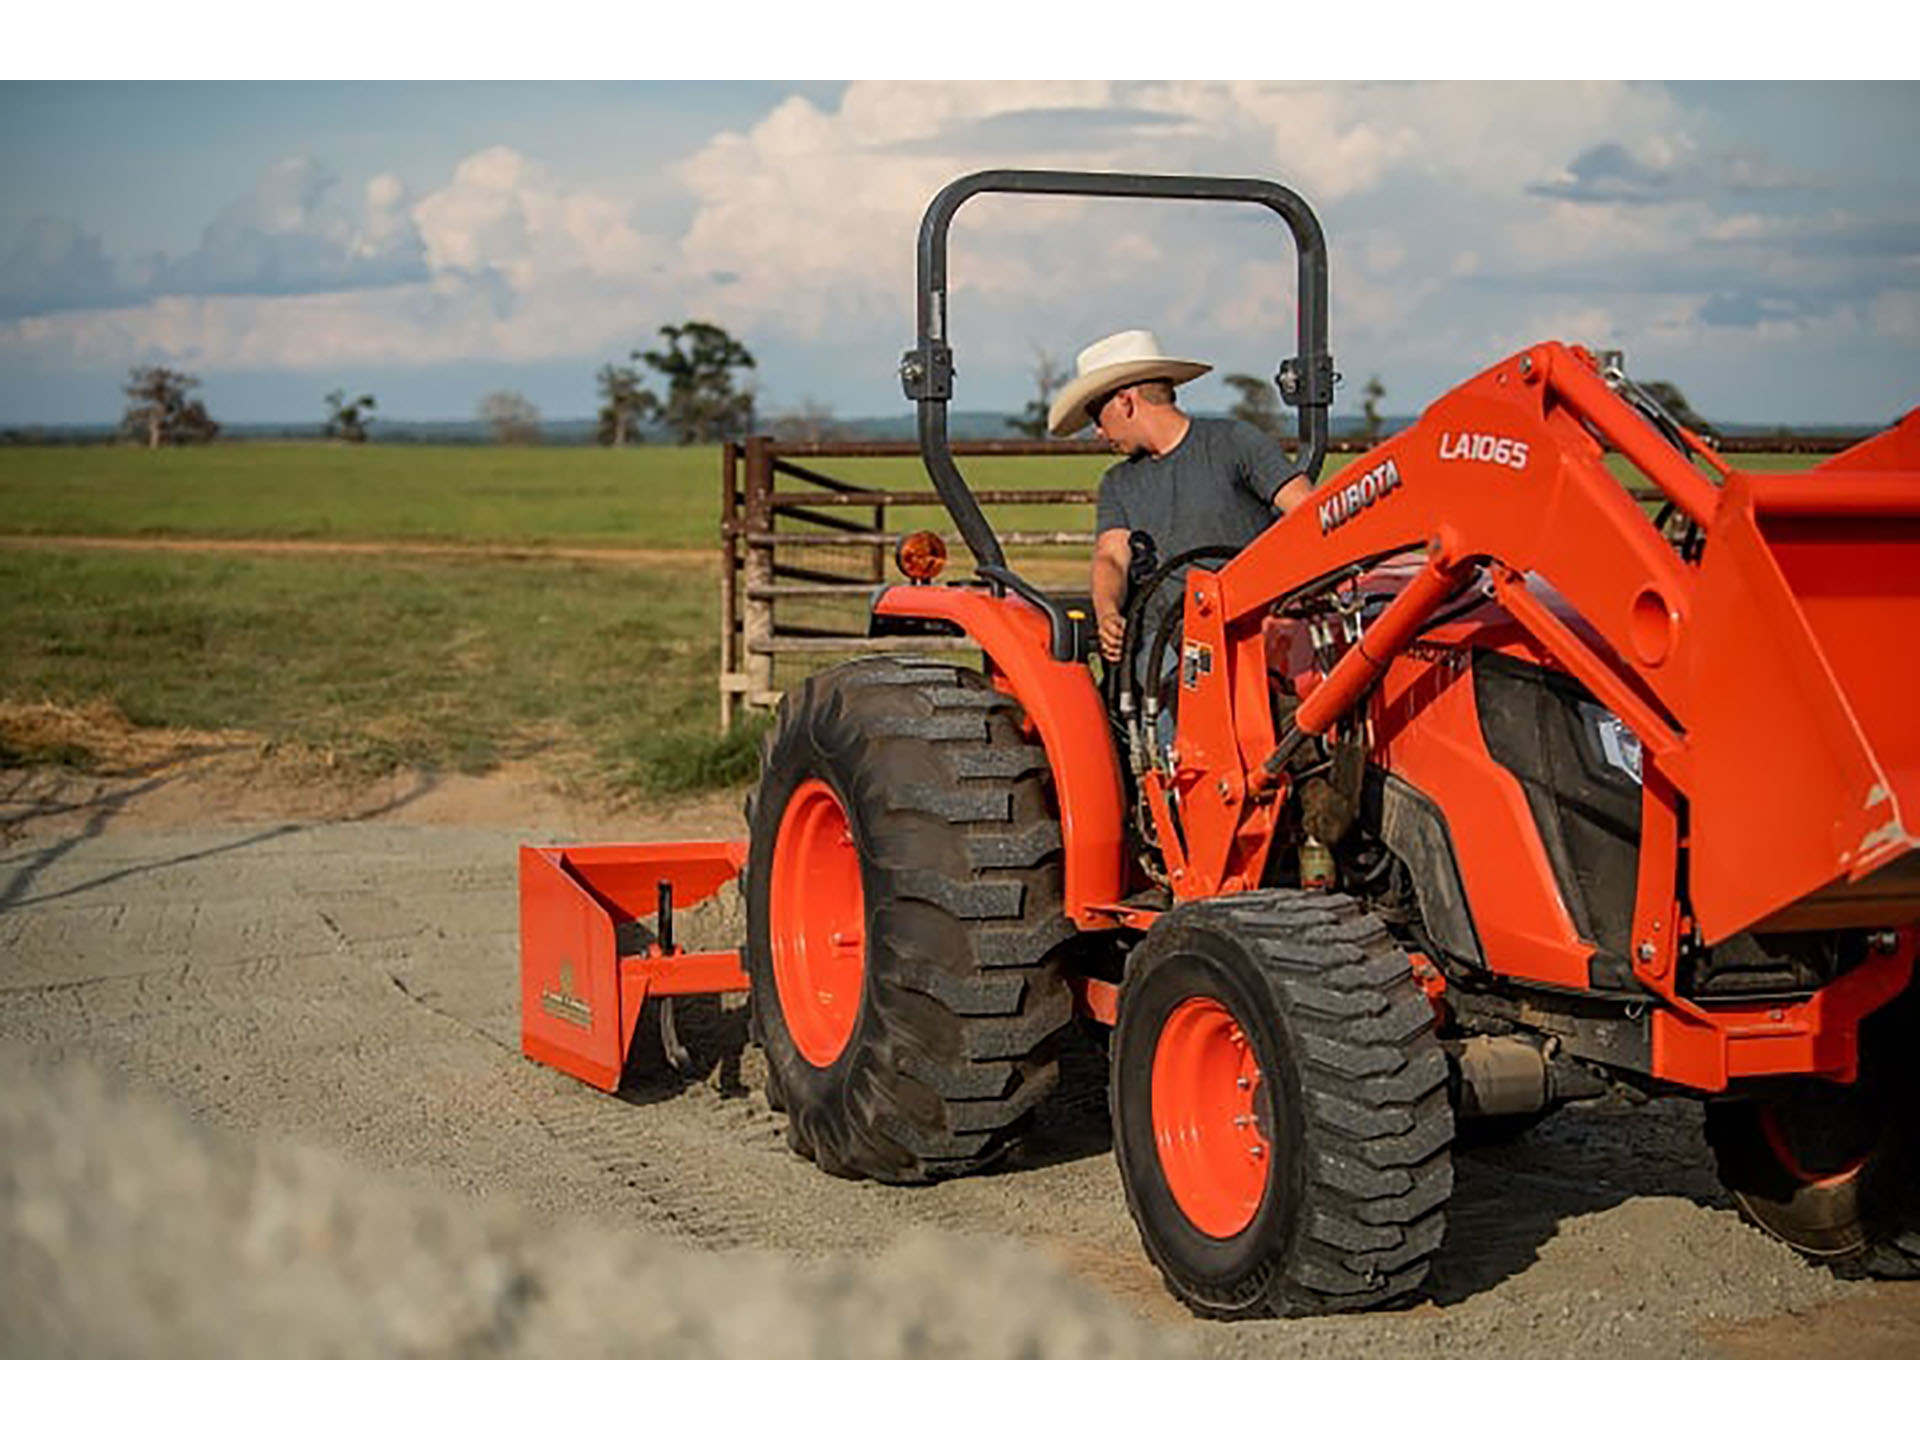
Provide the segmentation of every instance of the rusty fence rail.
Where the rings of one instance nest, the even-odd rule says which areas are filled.
[[[969,651],[976,648],[962,638],[866,636],[867,601],[884,579],[899,532],[888,524],[889,507],[940,507],[933,489],[876,489],[830,474],[820,461],[919,458],[914,442],[779,441],[755,437],[722,446],[719,720],[722,733],[732,726],[741,706],[772,707],[786,687],[820,666],[851,655],[900,649]],[[1003,441],[954,442],[953,453],[958,458],[1092,456],[1110,453],[1101,442]],[[1723,453],[1834,453],[1862,437],[1855,435],[1727,438],[1718,445]],[[1093,505],[1094,489],[979,489],[975,497],[988,512],[1040,505]],[[1004,545],[1026,550],[1092,545],[1091,530],[1025,529],[995,525]],[[1359,453],[1375,442],[1340,437],[1328,445],[1331,453]],[[937,526],[954,551],[964,549],[949,524]]]

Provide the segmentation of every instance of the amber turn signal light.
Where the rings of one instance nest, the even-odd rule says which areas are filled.
[[[943,570],[947,559],[947,548],[940,535],[931,531],[916,531],[903,536],[896,547],[895,562],[901,573],[911,582],[918,584],[929,582]]]

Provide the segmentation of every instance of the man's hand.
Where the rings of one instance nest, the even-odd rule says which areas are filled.
[[[1090,578],[1091,593],[1097,619],[1099,642],[1102,655],[1110,664],[1120,660],[1125,625],[1123,611],[1127,586],[1127,571],[1130,557],[1129,530],[1122,528],[1112,528],[1100,533],[1096,538]]]

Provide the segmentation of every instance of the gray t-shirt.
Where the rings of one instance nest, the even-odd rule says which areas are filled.
[[[1096,506],[1096,534],[1113,529],[1144,530],[1154,537],[1159,564],[1190,549],[1217,545],[1244,548],[1277,517],[1271,498],[1293,472],[1285,451],[1276,440],[1247,422],[1236,419],[1192,418],[1183,440],[1164,456],[1137,455],[1111,467],[1101,479]],[[1160,586],[1144,636],[1147,641],[1165,608],[1180,596],[1179,586],[1170,580]]]

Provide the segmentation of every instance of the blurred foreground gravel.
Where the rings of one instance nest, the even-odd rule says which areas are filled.
[[[246,1142],[210,1131],[82,1066],[38,1067],[8,1046],[0,1063],[0,1353],[10,1358],[391,1357],[879,1358],[1168,1356],[1191,1352],[1176,1338],[1130,1316],[1019,1244],[910,1232],[872,1259],[837,1257],[804,1264],[751,1253],[703,1254],[651,1237],[551,1221],[504,1202],[485,1203],[372,1174],[310,1147]]]

